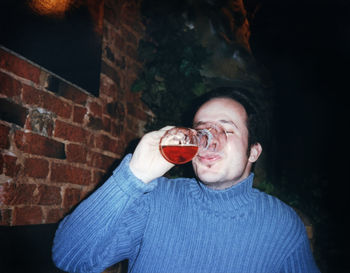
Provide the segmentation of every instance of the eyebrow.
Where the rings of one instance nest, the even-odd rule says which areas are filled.
[[[233,121],[227,120],[219,120],[220,123],[233,125],[235,127],[238,129],[238,127]]]
[[[220,120],[217,122],[224,124],[228,124],[232,125],[238,129],[238,127],[233,121],[227,120]],[[202,124],[203,124],[207,123],[204,121],[201,121],[194,123],[194,127],[198,126]]]

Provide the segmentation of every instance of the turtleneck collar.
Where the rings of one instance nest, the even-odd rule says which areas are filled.
[[[229,211],[236,210],[245,205],[251,202],[256,196],[257,191],[252,188],[254,176],[252,172],[248,177],[236,184],[229,188],[222,190],[218,190],[212,189],[206,186],[195,181],[192,183],[190,183],[190,190],[191,194],[198,202],[201,206],[214,211]]]

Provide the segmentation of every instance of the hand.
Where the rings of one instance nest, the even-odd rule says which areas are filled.
[[[144,182],[147,183],[163,175],[175,165],[171,163],[164,159],[159,149],[159,143],[161,138],[167,130],[173,128],[173,126],[167,126],[157,131],[150,132],[144,135],[134,151],[132,158],[129,164],[130,169],[135,176],[140,179]]]

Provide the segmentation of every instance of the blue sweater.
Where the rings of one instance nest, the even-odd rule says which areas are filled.
[[[200,184],[194,179],[179,178],[170,180],[163,177],[146,184],[136,178],[127,166],[132,156],[128,155],[105,183],[61,222],[55,236],[53,250],[53,260],[58,267],[69,272],[100,272],[121,260],[129,259],[129,272],[194,273],[206,272],[215,273],[226,272],[252,273],[295,272],[319,272],[312,256],[304,226],[294,210],[275,198],[252,188],[253,174],[238,184],[226,190],[212,190]]]

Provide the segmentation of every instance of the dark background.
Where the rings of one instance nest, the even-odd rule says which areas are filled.
[[[102,39],[101,35],[94,30],[95,24],[86,4],[79,7],[73,7],[66,13],[64,17],[46,16],[42,16],[34,12],[29,6],[30,1],[24,0],[1,0],[0,5],[0,44],[32,61],[37,64],[71,82],[82,88],[93,95],[98,96],[99,92],[99,85],[101,58],[101,49]]]
[[[261,1],[245,1],[249,4],[261,3],[260,8],[251,22],[251,43],[252,51],[259,65],[269,73],[273,86],[275,99],[274,104],[273,157],[276,179],[284,179],[291,192],[295,192],[307,202],[306,212],[316,213],[319,221],[315,228],[317,245],[320,249],[321,268],[326,272],[349,272],[349,265],[345,265],[349,259],[349,253],[347,245],[348,232],[346,220],[349,189],[349,180],[347,172],[349,165],[349,140],[348,86],[350,55],[350,17],[349,1],[319,1],[263,0]]]

